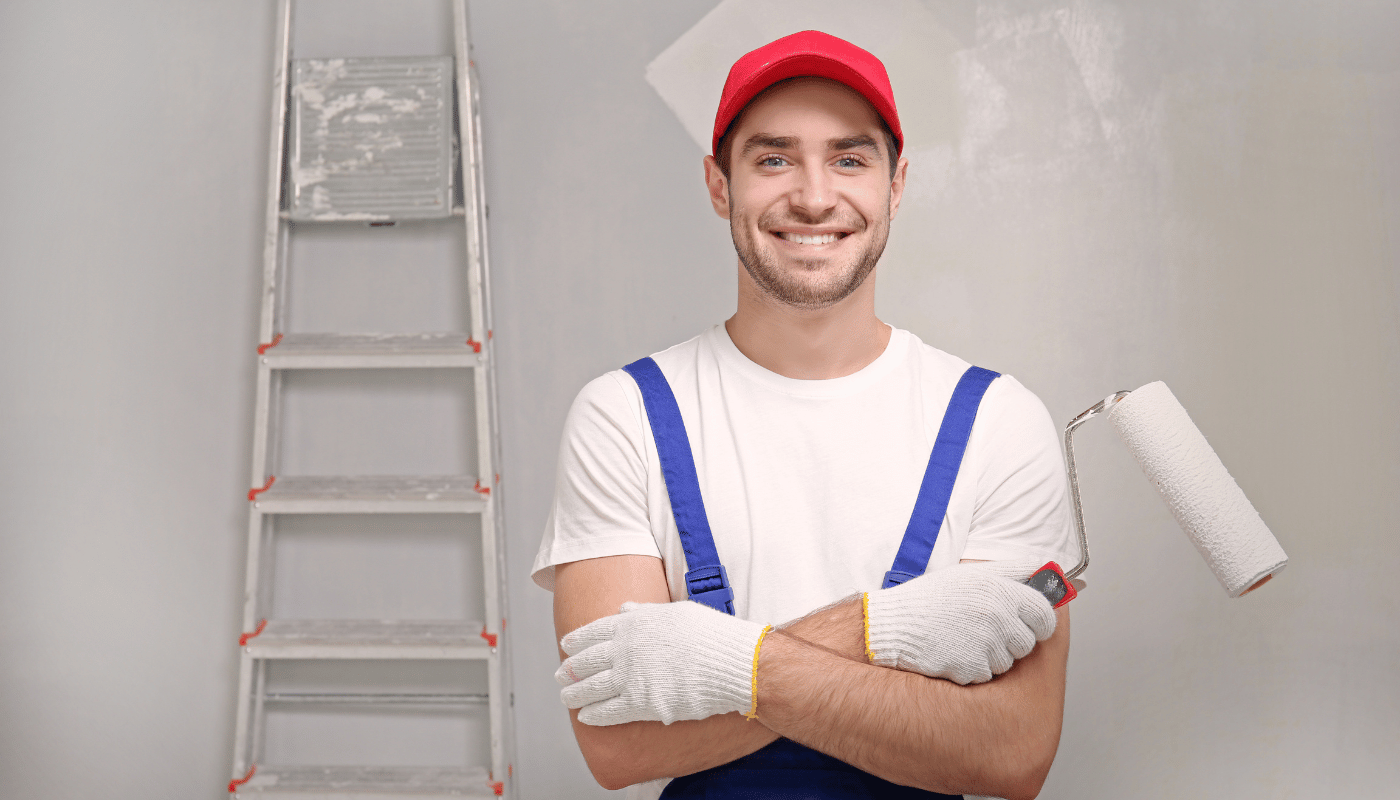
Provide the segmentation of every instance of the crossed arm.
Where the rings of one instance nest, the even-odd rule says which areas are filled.
[[[601,727],[579,723],[576,710],[570,712],[576,738],[595,778],[606,788],[618,788],[651,779],[689,774],[732,761],[784,736],[892,781],[939,792],[985,794],[1016,800],[1036,797],[1054,758],[1061,728],[1069,633],[1066,609],[1059,609],[1056,632],[1006,673],[989,682],[967,686],[867,664],[864,657],[863,616],[859,601],[846,601],[809,615],[770,634],[763,645],[758,671],[758,723],[733,713],[674,723],[637,722]],[[671,601],[660,560],[646,556],[614,556],[559,565],[555,573],[555,626],[559,637],[593,620],[615,614],[623,601],[662,603]]]

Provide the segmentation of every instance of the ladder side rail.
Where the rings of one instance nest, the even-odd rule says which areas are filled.
[[[475,141],[475,132],[470,122],[473,111],[474,96],[471,70],[466,0],[453,0],[456,102],[458,107],[456,122],[460,153],[459,166],[463,174],[464,230],[468,264],[468,287],[471,318],[469,322],[472,339],[481,343],[484,353],[489,357],[488,327],[483,313],[481,247],[477,219],[483,212],[480,200],[475,188],[475,178],[478,168]]]
[[[473,98],[471,124],[474,132],[475,160],[475,188],[483,212],[478,218],[481,253],[480,261],[482,274],[483,314],[488,332],[493,330],[490,285],[490,274],[488,220],[486,216],[484,162],[480,129],[478,81],[473,67]],[[498,386],[498,375],[493,361],[486,364],[483,371],[487,379],[487,406],[489,410],[489,424],[492,434],[490,443],[492,460],[497,473],[501,468],[501,451]],[[503,547],[504,517],[504,505],[498,497],[494,505],[494,536],[499,547]],[[498,579],[504,587],[505,570],[503,561],[497,563]],[[505,600],[503,594],[499,600],[498,614],[503,618],[506,614]]]
[[[490,301],[491,296],[490,255],[488,228],[489,209],[486,202],[485,181],[485,163],[483,151],[480,112],[480,77],[473,61],[468,63],[471,96],[470,115],[468,124],[472,140],[472,157],[474,165],[472,190],[476,195],[481,212],[476,219],[478,230],[477,236],[480,243],[481,283],[483,295],[486,299],[483,316],[484,327],[489,331],[493,328],[493,312]]]
[[[258,340],[265,344],[272,343],[281,320],[279,282],[283,276],[287,252],[287,224],[280,216],[283,169],[285,157],[292,4],[291,0],[279,0],[277,62],[274,68],[273,91],[272,132],[268,157],[268,190],[265,225],[262,303]],[[278,410],[281,379],[267,364],[265,358],[259,358],[255,391],[255,410],[250,488],[262,487],[271,473]],[[260,522],[255,528],[250,524],[249,568],[244,617],[245,630],[251,630],[258,620],[257,593],[254,589],[260,580],[256,571],[262,560],[258,551],[262,538]]]
[[[463,189],[464,221],[468,260],[468,281],[472,338],[481,344],[485,360],[474,376],[479,480],[492,491],[481,517],[482,571],[485,594],[485,633],[495,634],[499,646],[501,611],[498,560],[498,525],[496,520],[499,501],[495,479],[495,463],[497,434],[493,415],[490,376],[493,371],[489,321],[489,298],[485,293],[485,210],[481,176],[481,153],[477,115],[476,78],[471,59],[469,25],[466,0],[453,0],[453,10],[458,136]],[[488,661],[489,711],[491,730],[491,775],[493,780],[504,782],[510,778],[511,769],[505,755],[503,719],[505,715],[501,659],[502,647],[492,647],[494,657]]]
[[[255,631],[261,618],[254,619],[262,608],[263,584],[262,576],[267,572],[271,548],[266,546],[270,524],[250,501],[248,535],[247,561],[245,569],[244,618],[243,632],[248,633]],[[257,662],[243,646],[240,650],[240,668],[235,728],[233,778],[239,778],[245,774],[254,757],[250,745],[254,735],[253,684]]]
[[[468,260],[468,280],[472,338],[481,343],[484,364],[474,374],[478,477],[483,487],[492,490],[481,516],[481,534],[484,559],[483,568],[486,592],[485,625],[488,633],[499,634],[500,615],[497,600],[499,590],[495,578],[495,515],[497,504],[493,496],[495,489],[494,443],[497,438],[493,423],[489,375],[492,371],[490,329],[486,326],[487,300],[483,291],[484,249],[481,237],[484,206],[480,192],[480,164],[477,132],[473,123],[475,116],[474,78],[470,63],[466,0],[454,0],[454,40],[456,51],[458,137],[461,142],[465,213],[464,223]]]
[[[256,495],[251,495],[248,505],[249,518],[243,617],[243,631],[252,632],[270,610],[271,593],[272,539],[274,519],[260,509]],[[272,476],[280,438],[278,434],[280,416],[282,375],[271,369],[260,356],[256,378],[251,491],[265,488]]]
[[[281,256],[284,252],[283,241],[286,237],[287,226],[281,215],[285,163],[286,159],[292,14],[292,0],[278,0],[278,25],[276,57],[272,86],[271,132],[268,155],[268,191],[265,220],[263,290],[259,333],[262,342],[270,342],[276,331],[280,306],[276,297],[279,288]]]
[[[484,299],[482,313],[488,337],[493,329],[493,317],[490,286],[489,229],[485,198],[485,181],[480,118],[479,77],[476,70],[472,65],[472,112],[470,122],[473,133],[475,172],[474,190],[479,200],[482,211],[477,221],[479,226],[478,239],[481,244],[480,255],[482,294]],[[491,441],[493,459],[498,471],[501,463],[499,409],[499,400],[497,392],[497,374],[493,363],[487,363],[484,371],[488,378],[491,427],[496,434]],[[502,508],[498,505],[497,524],[503,528]]]
[[[255,662],[241,647],[240,652],[240,668],[238,688],[234,745],[234,756],[232,777],[236,779],[242,777],[247,771],[252,759],[251,745],[252,731],[252,685],[255,675]]]
[[[488,332],[493,330],[490,283],[489,219],[486,213],[485,166],[481,133],[479,79],[475,66],[471,64],[472,96],[470,123],[473,133],[474,159],[475,163],[474,188],[482,213],[478,215],[483,303],[483,315]],[[510,652],[503,635],[500,640],[491,687],[493,735],[501,748],[496,760],[506,762],[505,781],[512,785],[514,745],[513,714],[509,711],[513,705]],[[494,618],[500,618],[503,630],[508,613],[506,586],[504,502],[500,484],[496,484],[490,520],[483,520],[483,535],[489,537],[493,545],[490,561],[484,567],[494,573],[494,581],[489,583],[491,595],[496,604]],[[487,406],[489,410],[489,425],[492,432],[490,447],[495,471],[501,471],[501,446],[497,374],[493,360],[486,364],[483,371],[487,385]]]
[[[288,81],[292,11],[292,0],[278,0],[275,60],[272,78],[271,131],[268,156],[268,189],[264,235],[261,309],[258,336],[261,343],[272,343],[279,321],[277,291],[286,250],[287,229],[280,215],[283,168],[285,159]],[[250,488],[262,487],[269,471],[268,430],[274,396],[273,375],[263,362],[258,364],[255,390],[254,429]],[[256,734],[251,728],[254,701],[252,694],[256,663],[245,651],[241,652],[233,772],[234,779],[242,778],[252,764],[251,740]],[[259,600],[266,534],[263,516],[250,501],[243,623],[245,633],[255,630],[259,620]]]
[[[484,363],[474,374],[478,453],[478,473],[482,486],[493,490],[482,516],[482,540],[485,560],[483,569],[487,589],[485,619],[488,632],[498,633],[501,616],[498,602],[499,590],[496,580],[496,517],[499,505],[495,498],[496,442],[499,438],[495,424],[490,378],[494,372],[490,331],[487,322],[489,299],[485,293],[484,205],[482,191],[479,134],[476,124],[476,106],[475,75],[470,63],[465,0],[454,0],[454,30],[457,49],[458,107],[459,137],[461,141],[465,210],[464,228],[467,242],[472,337],[483,345]]]
[[[275,374],[260,355],[256,369],[254,411],[253,440],[249,489],[255,489],[263,486],[271,472],[269,429],[274,411],[273,404],[274,398],[273,383],[276,379]],[[245,616],[244,625],[249,624],[250,619]],[[249,608],[248,613],[254,613]]]

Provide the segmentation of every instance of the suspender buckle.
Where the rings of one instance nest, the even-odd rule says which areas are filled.
[[[887,589],[902,584],[919,575],[892,569],[885,574],[884,581],[881,589]]]
[[[690,600],[710,607],[727,614],[734,615],[733,599],[734,595],[728,583],[727,574],[723,566],[717,564],[712,566],[701,566],[686,573],[687,592]]]

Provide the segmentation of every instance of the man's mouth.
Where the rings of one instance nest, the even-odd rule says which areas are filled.
[[[820,245],[833,243],[849,234],[843,233],[802,234],[775,230],[774,235],[785,240],[798,244],[809,245]]]

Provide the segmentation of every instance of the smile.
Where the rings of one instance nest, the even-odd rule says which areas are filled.
[[[849,234],[841,233],[831,233],[807,235],[788,232],[774,232],[774,235],[787,241],[803,245],[821,245],[834,243]]]

